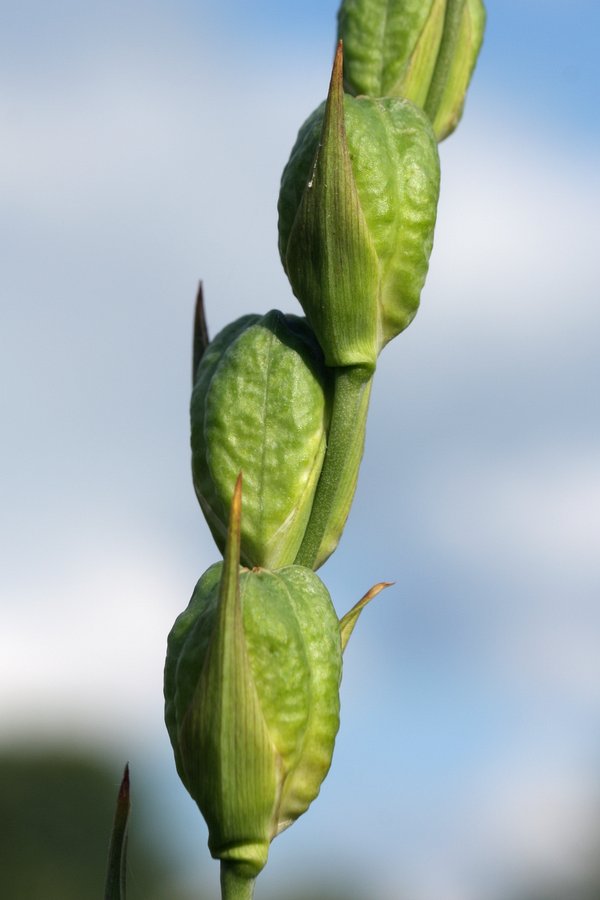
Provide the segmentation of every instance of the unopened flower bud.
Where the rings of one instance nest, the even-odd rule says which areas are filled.
[[[317,794],[330,765],[339,719],[339,687],[342,655],[340,626],[326,587],[310,569],[292,565],[275,572],[239,568],[241,488],[239,479],[232,503],[231,519],[224,563],[212,566],[198,582],[187,610],[178,617],[169,636],[165,674],[165,716],[179,775],[207,821],[209,832],[209,849],[236,878],[252,880],[266,863],[270,841],[306,810]]]
[[[249,314],[228,326],[207,346],[197,369],[191,403],[191,436],[193,481],[198,498],[219,549],[224,549],[231,500],[238,472],[244,472],[244,516],[241,535],[241,559],[245,565],[276,568],[293,563],[304,535],[325,452],[327,417],[327,383],[321,350],[305,320],[273,311],[263,316]]]
[[[437,139],[441,141],[455,129],[461,117],[465,96],[482,42],[485,24],[485,9],[481,0],[361,0],[343,0],[338,15],[338,37],[344,41],[345,54],[344,77],[346,89],[354,95],[363,94],[374,97],[406,97],[424,109],[431,119]]]
[[[279,201],[279,249],[285,271],[322,348],[328,366],[361,366],[373,372],[380,349],[410,323],[417,310],[432,247],[439,188],[439,162],[436,141],[427,116],[409,101],[394,98],[380,99],[344,96],[342,84],[342,51],[339,45],[328,98],[303,124],[282,177]]]

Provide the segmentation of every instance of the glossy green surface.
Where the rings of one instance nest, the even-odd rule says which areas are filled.
[[[353,95],[363,94],[371,97],[404,96],[397,91],[406,77],[416,45],[428,22],[438,7],[444,9],[446,0],[343,0],[338,13],[338,37],[344,41],[344,79],[346,90]],[[429,79],[433,70],[441,33],[441,25],[429,61]],[[440,19],[433,15],[434,20]]]
[[[279,201],[279,248],[282,261],[294,290],[322,346],[329,366],[364,365],[373,367],[383,346],[409,324],[417,311],[431,253],[439,190],[439,164],[436,141],[427,116],[410,102],[398,99],[355,98],[345,95],[343,103],[344,116],[343,133],[339,128],[327,143],[322,135],[325,103],[303,124],[282,177]],[[328,177],[335,178],[340,166],[332,166],[330,176],[325,165],[320,175],[318,154],[327,153],[332,143],[346,142],[352,185],[342,185],[348,198],[341,204],[326,194]],[[354,226],[358,251],[340,241],[330,249],[326,241],[338,230],[344,233]],[[307,216],[305,191],[317,197],[323,189],[324,203],[313,202],[314,214]]]
[[[320,349],[304,320],[273,311],[264,316],[245,316],[219,334],[207,349],[198,367],[191,403],[192,472],[196,492],[216,542],[223,551],[230,504],[235,481],[240,470],[244,477],[244,511],[241,540],[241,561],[247,565],[276,568],[293,562],[304,534],[325,451],[327,415],[326,380]]]
[[[456,128],[461,116],[466,93],[481,46],[485,24],[485,11],[482,0],[343,0],[338,15],[338,37],[343,40],[345,54],[344,77],[346,89],[354,95],[363,94],[374,97],[406,97],[427,111],[432,122],[437,139],[442,140]]]
[[[239,594],[244,637],[231,666],[219,669],[219,683],[211,685],[206,673],[215,665],[214,646],[219,641],[220,589],[224,565],[219,563],[211,567],[199,581],[187,609],[178,617],[169,636],[165,675],[165,717],[180,777],[198,804],[209,825],[209,845],[214,856],[236,862],[246,874],[256,875],[266,860],[269,841],[306,809],[317,795],[330,764],[339,721],[339,685],[341,674],[341,645],[339,623],[326,588],[312,571],[295,565],[276,571],[239,569]],[[227,702],[227,681],[241,672],[244,688],[243,708],[229,709],[218,719],[218,708]],[[228,752],[226,732],[232,720],[236,719],[236,753]],[[189,721],[195,717],[195,743],[190,742]],[[219,643],[219,664],[227,655]]]

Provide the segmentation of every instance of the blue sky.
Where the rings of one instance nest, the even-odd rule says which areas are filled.
[[[600,183],[597,171],[600,7],[590,0],[490,1],[486,39],[462,125],[442,147],[442,194],[430,274],[416,321],[380,357],[362,476],[345,540],[322,572],[341,613],[378,579],[397,581],[364,615],[347,654],[343,688],[343,720],[331,774],[311,812],[275,843],[264,879],[265,896],[292,873],[336,859],[372,897],[397,900],[402,885],[413,900],[502,900],[511,884],[566,873],[580,866],[598,814],[600,729],[599,506],[597,217]],[[4,10],[0,51],[2,155],[0,171],[3,295],[0,341],[4,471],[0,524],[3,548],[0,707],[5,741],[29,735],[96,745],[157,784],[171,827],[186,848],[204,847],[205,828],[175,777],[162,717],[161,676],[166,633],[201,573],[217,556],[190,487],[187,419],[191,316],[196,280],[204,278],[211,332],[247,311],[297,310],[277,259],[275,208],[279,178],[299,125],[325,92],[334,40],[335,3],[23,4]],[[210,883],[215,885],[215,867],[195,862]]]

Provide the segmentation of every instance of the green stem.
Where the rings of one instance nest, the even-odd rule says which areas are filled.
[[[253,900],[254,892],[255,878],[247,878],[243,877],[238,874],[234,865],[222,860],[220,873],[221,877],[221,894],[222,900]]]
[[[466,0],[447,0],[443,31],[436,62],[424,108],[432,122],[435,120],[447,84],[448,76],[454,60],[456,46],[460,31]]]
[[[308,524],[295,563],[314,569],[318,568],[336,548],[347,518],[355,491],[360,463],[363,453],[368,406],[373,373],[371,369],[361,366],[347,366],[333,369],[334,389],[326,452]]]

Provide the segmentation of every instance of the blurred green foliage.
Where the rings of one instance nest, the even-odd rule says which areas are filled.
[[[0,900],[99,900],[103,897],[108,850],[122,768],[119,762],[106,761],[68,749],[34,749],[32,744],[0,750]],[[200,884],[193,894],[177,885],[177,874],[169,821],[161,822],[165,842],[148,828],[148,818],[155,814],[142,785],[136,783],[135,765],[132,774],[132,811],[128,834],[127,898],[133,900],[211,900]],[[257,897],[275,900],[374,900],[354,888],[320,884],[320,872],[310,872],[307,885],[290,885],[275,894],[258,886]]]
[[[0,899],[12,900],[102,900],[108,848],[122,769],[119,762],[109,762],[69,750],[34,749],[29,745],[0,751]],[[128,858],[128,900],[211,900],[199,885],[192,895],[178,886],[172,835],[168,833],[169,822],[160,822],[164,832],[164,842],[147,828],[152,806],[141,785],[137,784],[134,766]],[[345,872],[323,884],[322,873],[308,869],[306,882],[275,890],[267,884],[257,886],[257,900],[374,900],[365,890],[349,885],[350,875]],[[600,900],[600,865],[590,859],[589,871],[574,883],[539,886],[514,896],[514,900]]]
[[[515,900],[600,900],[600,872],[594,879],[566,885],[564,883],[557,887],[550,887],[533,891],[519,897]]]
[[[122,772],[117,763],[114,767],[72,751],[37,751],[25,746],[0,752],[0,820],[2,824],[2,837],[0,841],[0,896],[6,900],[97,900],[103,896],[107,856],[117,793]],[[129,877],[128,893],[132,900],[185,900],[169,885],[168,858],[146,835],[146,830],[136,825],[136,818],[132,817],[129,840]]]

